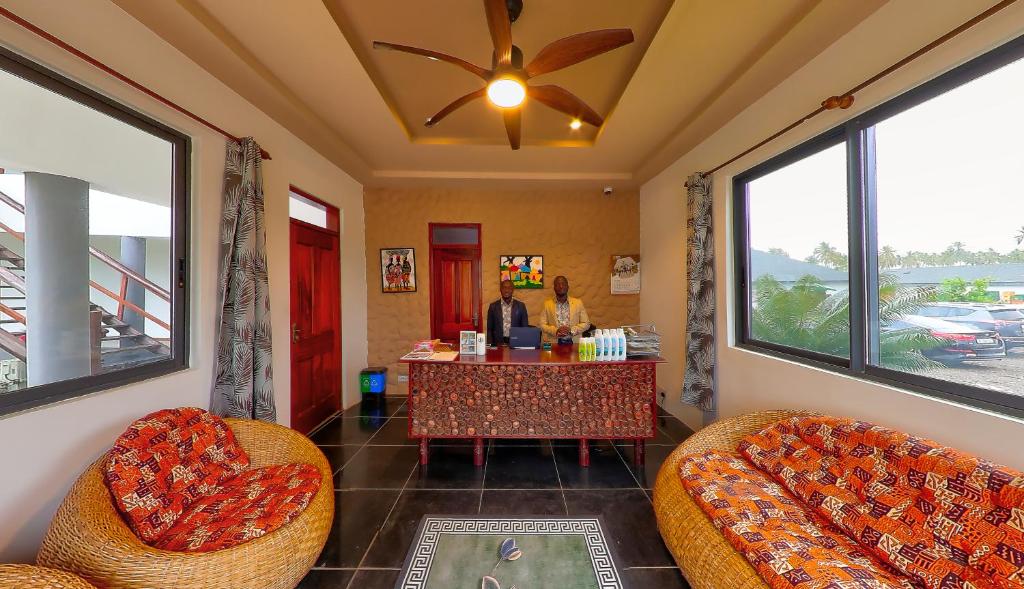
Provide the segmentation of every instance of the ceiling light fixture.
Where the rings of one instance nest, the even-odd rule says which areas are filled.
[[[578,130],[580,129],[582,125],[582,121],[578,118],[573,118],[575,119],[572,119],[569,125],[572,130]]]
[[[520,106],[525,99],[526,95],[525,87],[519,80],[509,77],[504,77],[492,81],[487,87],[487,95],[490,101],[495,105],[501,108],[514,108]]]

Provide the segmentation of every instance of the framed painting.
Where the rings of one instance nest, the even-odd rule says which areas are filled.
[[[416,292],[416,265],[414,248],[381,248],[380,253],[382,288],[382,293],[409,293]]]
[[[516,289],[544,289],[543,255],[500,255],[499,260],[499,281],[511,280]]]
[[[631,254],[629,255],[611,255],[610,281],[610,291],[611,295],[638,294],[640,291],[640,254]]]

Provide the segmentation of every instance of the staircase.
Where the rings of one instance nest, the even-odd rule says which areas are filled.
[[[126,300],[128,280],[134,280],[164,300],[171,300],[168,292],[99,250],[90,247],[90,254],[122,274],[121,290],[118,294],[90,280],[90,288],[113,298],[118,304],[117,313],[112,313],[98,304],[90,303],[94,374],[118,370],[170,357],[170,349],[168,345],[139,331],[123,320],[125,308],[129,308],[168,330],[170,325]],[[24,363],[27,355],[25,342],[27,326],[26,308],[25,260],[22,255],[0,244],[0,347]],[[25,208],[19,203],[0,191],[0,201],[23,213]],[[0,229],[23,241],[25,236],[0,222]]]

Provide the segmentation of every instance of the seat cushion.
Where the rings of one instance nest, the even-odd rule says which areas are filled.
[[[189,552],[206,552],[228,548],[267,534],[283,526],[300,514],[315,496],[321,484],[321,472],[313,466],[306,464],[287,464],[249,470],[229,479],[190,505],[166,532],[151,544],[155,547],[166,550]]]
[[[230,428],[222,419],[198,408],[179,408],[159,411],[135,421],[115,442],[108,454],[105,466],[106,481],[117,507],[137,536],[148,544],[164,534],[188,507],[222,483],[249,467],[249,458],[236,440]]]
[[[681,462],[681,477],[683,486],[726,538],[752,565],[769,585],[777,589],[835,589],[840,587],[891,588],[912,589],[914,584],[877,559],[830,523],[794,500],[793,496],[764,473],[755,469],[739,455],[712,451],[685,457]]]
[[[798,498],[877,557],[929,588],[940,589],[967,587],[1024,588],[1024,476],[928,440],[856,420],[830,417],[805,417],[784,421],[744,438],[738,450],[757,467],[766,472]]]

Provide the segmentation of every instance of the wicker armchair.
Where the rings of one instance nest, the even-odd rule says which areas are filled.
[[[684,489],[679,477],[680,461],[684,455],[713,450],[734,451],[744,436],[762,429],[773,423],[793,417],[813,415],[809,412],[778,410],[753,413],[721,420],[699,431],[684,442],[667,458],[660,469],[655,483],[653,501],[660,533],[681,570],[693,589],[770,589],[742,554],[736,551]]]
[[[149,547],[136,537],[117,512],[103,476],[102,458],[87,469],[74,485],[55,515],[38,554],[38,564],[71,571],[104,589],[152,588],[185,589],[215,588],[246,589],[293,589],[310,569],[324,546],[334,514],[333,472],[322,452],[304,436],[286,427],[257,421],[226,419],[238,441],[248,454],[253,468],[296,462],[312,464],[322,471],[322,487],[299,517],[269,534],[228,549],[204,553],[170,552]]]
[[[95,589],[95,587],[75,575],[61,571],[42,567],[27,565],[0,565],[0,589]]]

